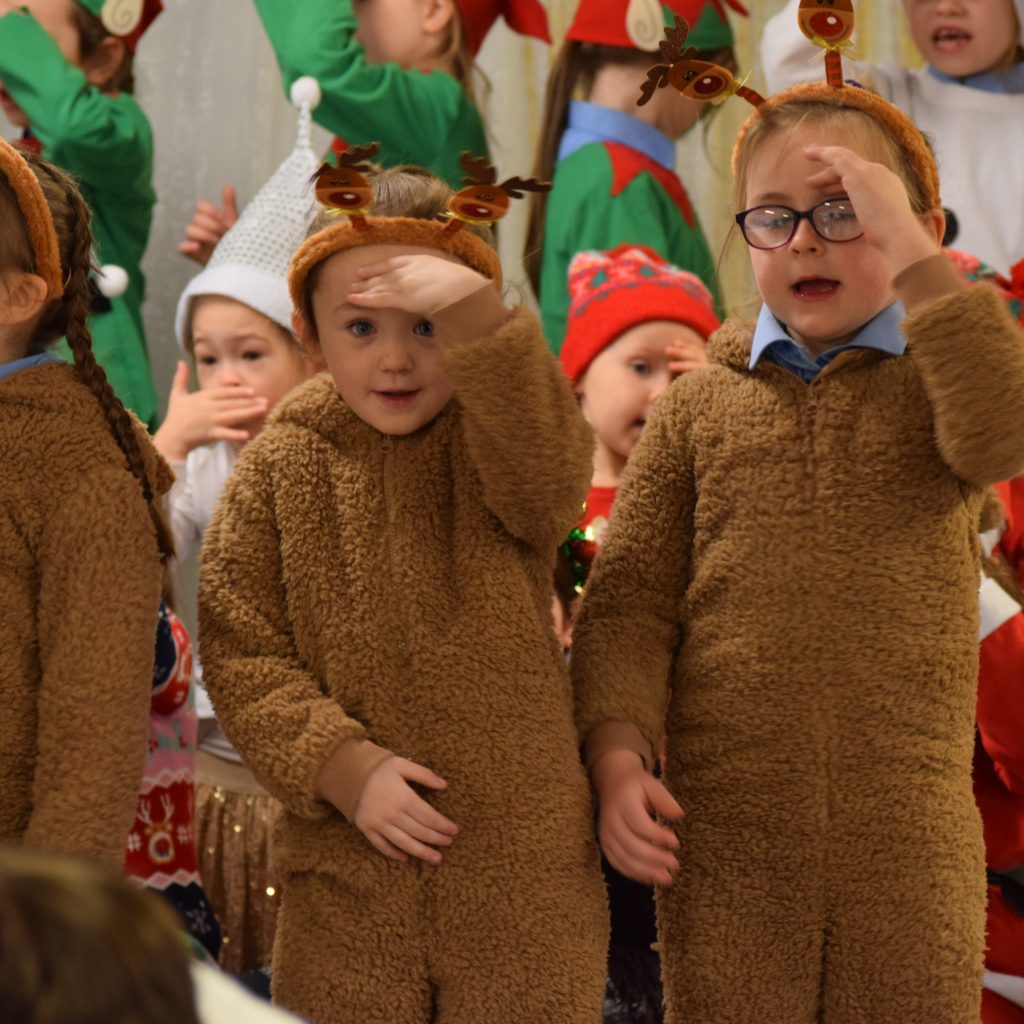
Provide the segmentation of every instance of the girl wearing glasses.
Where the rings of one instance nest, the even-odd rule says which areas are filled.
[[[743,125],[734,152],[736,211],[764,304],[756,326],[731,320],[710,339],[711,369],[677,379],[660,400],[631,458],[574,633],[573,662],[580,728],[599,805],[599,834],[606,856],[623,874],[659,886],[659,936],[668,1020],[697,1024],[784,1021],[794,1024],[956,1024],[979,1019],[986,870],[971,785],[978,628],[978,531],[988,485],[1024,470],[1024,345],[1000,298],[988,287],[965,288],[940,251],[943,223],[935,164],[920,133],[900,110],[860,88],[804,84],[770,98]],[[667,754],[662,779],[650,773],[656,750]]]

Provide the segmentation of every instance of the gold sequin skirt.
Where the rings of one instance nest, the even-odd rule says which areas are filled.
[[[220,923],[223,940],[218,963],[228,972],[238,973],[270,965],[281,890],[270,867],[271,835],[281,805],[260,786],[245,766],[199,750],[196,760],[196,809],[195,818],[200,872],[203,885]]]

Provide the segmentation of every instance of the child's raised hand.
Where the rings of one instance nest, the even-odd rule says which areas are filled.
[[[378,851],[393,860],[406,862],[411,855],[433,864],[441,863],[442,855],[434,846],[450,846],[459,830],[457,825],[441,814],[414,791],[409,782],[433,789],[445,789],[448,783],[427,768],[404,758],[394,756],[388,758],[372,771],[359,798],[352,820],[355,825]]]
[[[914,213],[903,181],[896,173],[883,164],[867,160],[847,147],[811,145],[803,149],[806,156],[825,165],[823,170],[806,179],[809,186],[847,195],[852,202],[866,241],[880,251],[890,265],[893,278],[912,264],[940,252],[941,230],[934,229],[939,211],[932,211],[922,217]]]
[[[479,292],[482,298],[491,293],[495,310],[503,311],[501,300],[493,282],[461,262],[427,254],[398,256],[360,268],[348,298],[353,304],[370,308],[395,308],[430,318],[472,294]]]
[[[186,241],[179,243],[178,252],[204,266],[208,263],[217,244],[238,219],[237,200],[234,185],[226,185],[222,191],[222,204],[220,208],[205,200],[198,200],[192,220],[185,230]]]
[[[194,448],[220,439],[242,443],[250,440],[250,433],[238,425],[260,418],[268,412],[267,399],[255,395],[253,389],[246,387],[228,386],[188,392],[189,369],[185,362],[179,361],[171,387],[166,418],[153,438],[154,446],[170,462],[183,461]]]
[[[669,886],[678,864],[674,851],[679,848],[679,841],[673,832],[655,820],[655,814],[674,821],[682,818],[683,811],[664,785],[645,769],[639,755],[631,751],[613,750],[601,756],[592,769],[593,783],[598,796],[598,838],[607,859],[620,873],[641,883]]]
[[[705,345],[703,341],[687,337],[683,337],[668,345],[665,350],[668,361],[668,370],[675,376],[690,372],[705,367],[709,364]]]

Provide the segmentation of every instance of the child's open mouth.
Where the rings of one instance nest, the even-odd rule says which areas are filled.
[[[377,391],[375,393],[378,398],[387,406],[395,408],[402,408],[410,404],[419,392],[417,388],[413,390],[399,390]]]
[[[840,286],[839,282],[831,279],[817,278],[810,278],[798,281],[791,289],[799,298],[812,300],[828,298],[834,294]]]
[[[967,47],[972,40],[972,36],[962,29],[944,26],[935,30],[932,37],[933,43],[937,51],[944,54],[953,54],[958,53]]]

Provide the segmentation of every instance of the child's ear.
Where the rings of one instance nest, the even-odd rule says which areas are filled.
[[[0,305],[0,324],[7,326],[16,326],[27,322],[40,313],[47,301],[48,287],[44,279],[35,274],[18,271],[12,271],[5,275],[2,284],[4,292],[3,301]]]
[[[107,86],[123,63],[127,51],[123,41],[113,36],[106,36],[99,44],[89,57],[83,61],[82,67],[90,84],[102,90]]]
[[[934,238],[937,244],[941,249],[946,227],[946,219],[945,212],[940,208],[934,208],[924,213],[919,215],[919,219],[929,238]]]
[[[447,30],[456,14],[455,0],[424,0],[423,27],[424,31],[430,34],[439,34]]]

